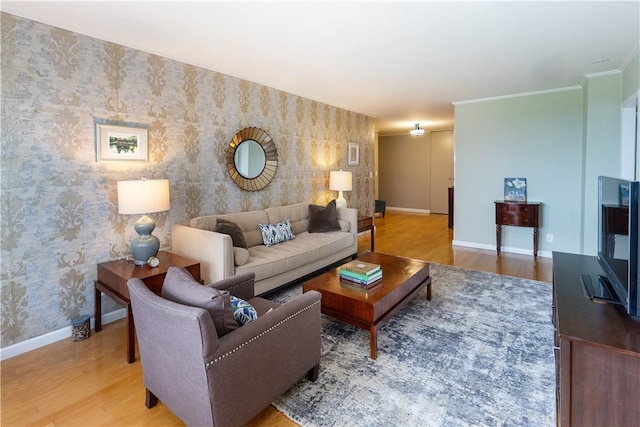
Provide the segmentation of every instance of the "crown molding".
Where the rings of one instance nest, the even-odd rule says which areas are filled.
[[[575,90],[582,89],[582,86],[578,86],[572,86],[561,88],[529,92],[507,95],[498,96],[494,97],[482,98],[473,100],[457,101],[451,103],[454,105],[460,105],[501,100],[521,97],[544,94],[569,91]]]

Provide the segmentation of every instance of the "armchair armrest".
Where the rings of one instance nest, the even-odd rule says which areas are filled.
[[[247,301],[255,297],[254,288],[255,273],[251,272],[245,272],[216,282],[210,285],[213,287],[220,290],[227,290],[233,295],[246,301]]]
[[[320,294],[314,290],[298,296],[254,321],[218,339],[219,347],[205,357],[206,369],[213,406],[218,408],[218,414],[235,420],[231,424],[243,424],[248,421],[242,418],[243,414],[264,408],[312,370],[315,372],[321,358]]]

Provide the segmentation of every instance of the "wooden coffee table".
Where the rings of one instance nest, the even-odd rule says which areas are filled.
[[[403,306],[423,288],[427,288],[427,299],[431,300],[431,278],[429,274],[429,264],[423,261],[372,252],[367,252],[356,259],[381,265],[383,275],[381,285],[370,291],[366,291],[340,285],[339,273],[337,269],[332,270],[310,280],[303,284],[303,291],[316,290],[322,294],[321,313],[369,331],[370,335],[370,358],[377,359],[377,330]]]

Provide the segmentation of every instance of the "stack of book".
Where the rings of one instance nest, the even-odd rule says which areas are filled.
[[[370,289],[380,284],[382,280],[382,271],[380,265],[356,260],[345,264],[340,267],[339,272],[341,283],[348,286],[353,286],[366,289]]]

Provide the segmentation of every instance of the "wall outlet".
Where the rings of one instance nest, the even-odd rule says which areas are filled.
[[[554,237],[552,233],[547,233],[546,236],[546,241],[550,243],[554,242],[553,241],[553,237]]]

